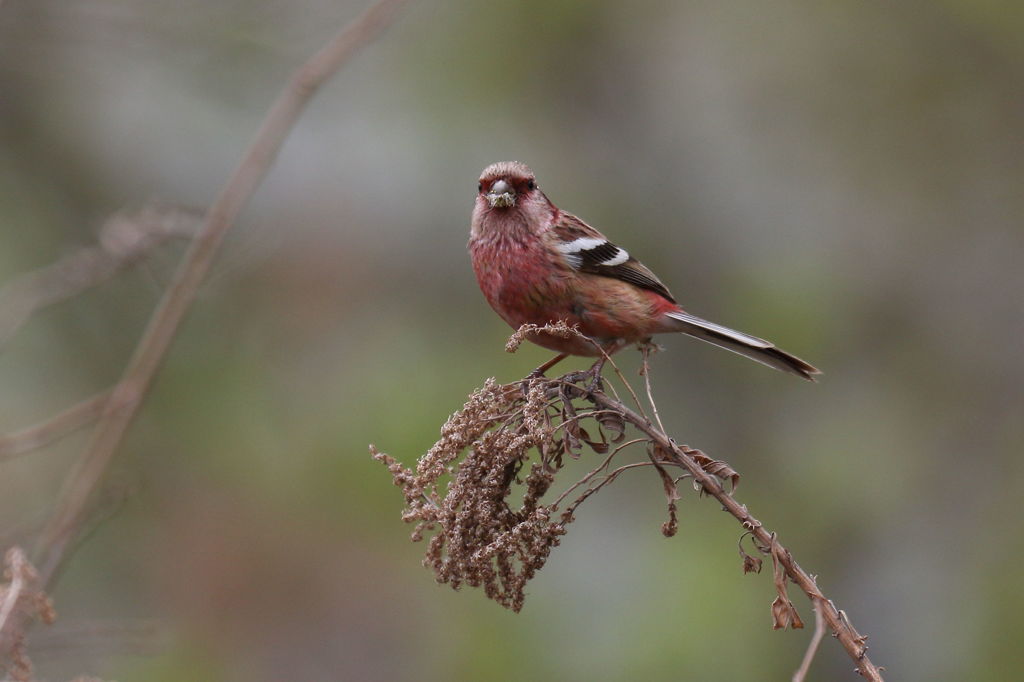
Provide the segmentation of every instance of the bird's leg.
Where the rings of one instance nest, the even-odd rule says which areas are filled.
[[[531,379],[543,377],[546,371],[562,360],[569,356],[567,353],[562,353],[541,365],[532,371],[527,375],[527,379]]]
[[[650,336],[648,338],[638,343],[637,348],[641,351],[642,363],[639,372],[641,376],[645,376],[649,368],[649,360],[654,354],[665,349],[654,342]]]
[[[544,377],[545,372],[559,362],[569,356],[565,352],[558,355],[536,368],[527,375],[522,382],[522,391],[525,396],[529,393],[530,385],[532,380]]]
[[[591,368],[585,373],[591,377],[591,382],[587,388],[587,393],[593,393],[601,388],[602,380],[601,372],[602,372],[607,356],[603,354],[591,367]]]

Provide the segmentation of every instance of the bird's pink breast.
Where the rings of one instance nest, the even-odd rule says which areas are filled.
[[[654,332],[653,323],[662,314],[660,308],[676,308],[670,302],[655,294],[614,279],[572,271],[561,259],[560,255],[549,250],[534,235],[488,236],[472,240],[470,247],[472,262],[481,289],[492,308],[514,329],[528,323],[541,325],[561,321],[579,328],[582,333],[596,340],[610,353],[629,343],[641,340]],[[536,335],[530,340],[553,351],[593,357],[600,354],[593,345],[581,339],[565,339],[548,335]]]

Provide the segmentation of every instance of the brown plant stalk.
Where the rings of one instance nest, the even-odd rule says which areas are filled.
[[[194,237],[202,216],[191,210],[152,203],[133,211],[122,210],[111,216],[99,229],[97,244],[82,248],[49,265],[18,276],[0,288],[0,350],[31,315],[39,310],[76,296],[110,278],[125,268],[139,261],[169,239]]]
[[[416,525],[412,538],[416,542],[431,533],[424,564],[433,569],[437,580],[457,588],[464,584],[483,588],[488,596],[514,612],[523,608],[525,583],[540,570],[584,501],[628,471],[653,467],[663,483],[669,518],[661,528],[666,537],[677,533],[676,510],[680,479],[689,478],[700,494],[712,497],[743,526],[739,548],[744,572],[760,572],[764,560],[755,554],[770,556],[776,597],[771,606],[774,628],[803,628],[803,623],[787,592],[789,582],[799,586],[814,607],[818,627],[794,680],[804,680],[825,627],[838,639],[864,679],[881,682],[881,671],[868,657],[864,638],[776,537],[733,496],[740,475],[729,465],[673,440],[662,428],[650,386],[648,358],[651,348],[644,347],[643,373],[651,416],[612,358],[604,357],[632,401],[631,408],[599,374],[599,367],[550,379],[532,375],[523,381],[502,385],[490,378],[443,427],[440,440],[410,469],[371,446],[373,457],[385,464],[407,500],[403,519]],[[595,467],[559,494],[548,497],[567,458],[579,459],[587,449],[602,457]],[[646,445],[646,460],[616,465],[614,460],[626,449]],[[507,348],[512,352],[535,325],[526,325],[514,334]],[[548,334],[579,335],[575,330],[560,324],[543,327]],[[753,556],[742,547],[748,535],[754,550]],[[626,441],[627,424],[640,436]]]
[[[704,455],[699,451],[679,444],[644,418],[620,402],[600,392],[593,392],[595,404],[618,411],[628,423],[647,436],[691,475],[701,491],[717,500],[754,538],[758,550],[771,556],[774,564],[780,567],[788,579],[798,586],[821,613],[826,624],[854,662],[859,673],[866,679],[879,682],[883,679],[879,669],[867,656],[866,638],[857,631],[844,613],[820,591],[814,578],[800,566],[789,551],[779,543],[775,533],[769,530],[726,490],[717,477],[709,473],[697,462],[694,455]],[[776,627],[803,627],[785,591],[785,581],[776,579],[779,595],[773,605]]]
[[[58,440],[86,426],[99,417],[110,396],[110,391],[105,391],[82,401],[39,423],[21,430],[0,436],[0,462],[22,456]]]
[[[52,514],[38,539],[34,553],[40,585],[48,588],[86,516],[88,506],[129,426],[132,422],[181,323],[210,269],[224,237],[271,167],[290,131],[312,97],[330,77],[360,49],[377,37],[396,18],[398,10],[409,0],[378,0],[343,28],[322,48],[295,71],[269,111],[241,161],[219,193],[207,212],[168,288],[154,312],[120,380],[114,388],[94,429],[90,443],[66,478]],[[11,642],[20,641],[31,615],[22,613],[8,618],[0,625],[0,664],[10,651]]]

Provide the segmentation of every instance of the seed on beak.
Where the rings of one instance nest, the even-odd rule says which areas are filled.
[[[487,194],[487,200],[492,208],[507,208],[513,206],[516,200],[516,196],[510,184],[504,180],[500,179],[492,184]]]

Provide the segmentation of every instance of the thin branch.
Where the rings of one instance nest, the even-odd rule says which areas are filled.
[[[105,391],[80,402],[40,423],[0,437],[0,462],[16,458],[56,441],[88,425],[98,418],[111,395],[111,391]]]
[[[2,630],[16,612],[15,608],[31,578],[31,568],[21,548],[14,547],[9,551],[6,560],[11,577],[10,582],[6,588],[3,601],[0,605],[0,630]]]
[[[577,414],[562,421],[551,431],[552,435],[553,435],[563,428],[567,428],[572,424],[577,423],[581,420],[595,417],[602,414],[619,414],[613,410],[605,410],[603,411],[591,411]]]
[[[52,656],[66,652],[89,651],[94,652],[98,651],[150,655],[160,652],[169,639],[169,633],[166,626],[157,620],[135,619],[117,619],[113,620],[95,620],[81,621],[70,624],[65,622],[48,631],[39,633],[33,637],[32,645],[34,653]]]
[[[616,375],[628,391],[632,399],[636,405],[640,414],[646,419],[649,419],[643,407],[643,405],[636,393],[631,384],[626,378],[624,374],[603,347],[586,337],[585,338],[589,341],[601,352],[604,362],[610,364]],[[616,400],[621,400],[613,384],[609,383],[609,386]]]
[[[844,613],[822,594],[813,578],[800,567],[788,550],[778,543],[774,533],[769,531],[723,488],[716,477],[705,471],[691,456],[692,450],[678,444],[646,419],[622,403],[599,391],[595,391],[590,396],[594,403],[603,408],[617,410],[625,419],[664,450],[666,454],[687,470],[704,493],[713,497],[750,532],[762,551],[771,553],[785,572],[786,576],[801,589],[820,611],[831,632],[840,642],[857,667],[858,672],[866,679],[876,682],[883,682],[880,670],[867,656],[866,638],[858,633]]]
[[[579,480],[560,494],[554,501],[551,506],[555,508],[569,495],[577,489],[587,483],[610,465],[612,459],[624,449],[630,446],[638,443],[645,442],[645,439],[636,438],[625,442],[621,444],[609,453],[604,459],[599,466],[592,470]]]
[[[800,666],[794,674],[792,678],[792,682],[803,682],[815,657],[825,632],[825,622],[822,613],[820,602],[814,601],[815,617],[815,630],[812,637]]]
[[[249,149],[207,213],[203,223],[166,293],[154,313],[98,425],[90,445],[74,471],[69,475],[59,499],[59,506],[43,532],[36,550],[40,574],[46,585],[62,559],[65,547],[81,521],[81,514],[136,413],[179,326],[212,264],[222,240],[247,202],[268,172],[288,134],[310,99],[330,76],[357,50],[379,34],[392,20],[397,10],[407,0],[380,0],[340,32],[323,48],[295,72],[269,112]]]
[[[596,485],[585,490],[581,495],[568,505],[562,515],[571,517],[579,506],[595,493],[613,482],[623,473],[628,470],[646,467],[653,466],[653,462],[636,462],[629,464],[623,465],[612,471],[607,474],[598,481]]]
[[[152,382],[177,330],[211,267],[223,239],[239,214],[270,169],[286,138],[310,99],[331,76],[361,48],[378,36],[396,17],[398,10],[409,0],[378,0],[331,39],[325,46],[294,72],[282,93],[273,104],[245,155],[209,209],[170,285],[152,316],[135,351],[103,412],[89,445],[66,479],[55,510],[37,542],[35,553],[43,586],[49,585],[82,521],[87,504],[97,488]],[[23,631],[25,623],[12,624],[17,619],[11,618],[0,630],[0,640],[13,633]]]
[[[4,680],[34,680],[32,663],[27,653],[24,632],[20,627],[11,629],[11,623],[19,624],[33,618],[37,618],[50,625],[57,619],[51,600],[38,586],[39,576],[21,548],[15,545],[5,553],[3,575],[10,581],[6,584],[0,584],[0,630],[7,628],[12,632],[10,645],[5,648],[6,660],[0,658],[0,673]]]
[[[656,403],[653,398],[653,394],[650,377],[650,369],[649,360],[652,350],[653,344],[648,343],[641,346],[642,363],[641,372],[643,376],[646,394],[658,427],[663,431],[665,430],[659,415]]]
[[[135,211],[121,211],[111,216],[99,231],[97,245],[83,248],[46,267],[18,276],[0,289],[0,348],[2,348],[34,312],[72,297],[98,285],[139,260],[171,238],[190,238],[196,234],[201,218],[200,214],[185,209],[152,204]]]

